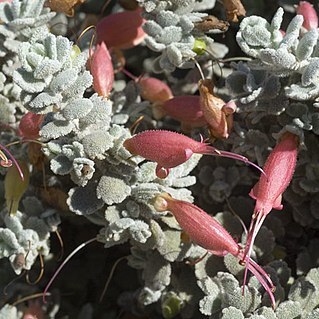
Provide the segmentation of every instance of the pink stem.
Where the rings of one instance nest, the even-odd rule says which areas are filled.
[[[121,70],[122,72],[123,73],[131,79],[135,81],[139,81],[137,80],[140,79],[135,76],[130,72],[124,68]]]

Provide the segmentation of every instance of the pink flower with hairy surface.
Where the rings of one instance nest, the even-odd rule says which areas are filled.
[[[143,9],[139,8],[133,11],[126,11],[112,14],[107,16],[100,20],[96,26],[97,38],[97,43],[105,42],[106,46],[109,48],[126,49],[131,48],[137,45],[143,41],[146,35],[142,27],[144,20],[141,15],[142,10]]]
[[[296,13],[299,15],[302,15],[304,19],[303,23],[303,27],[307,30],[315,29],[318,28],[318,17],[315,9],[314,9],[312,4],[306,1],[300,1],[300,2],[296,9]]]
[[[176,120],[181,122],[181,126],[183,131],[189,132],[193,128],[206,126],[207,122],[204,116],[200,106],[200,97],[195,95],[185,95],[183,96],[177,96],[170,99],[164,102],[160,103],[156,103],[153,107],[153,114],[156,119],[159,119],[166,115]]]
[[[162,130],[147,130],[149,131],[144,131],[124,141],[123,146],[133,155],[138,155],[144,157],[145,159],[157,162],[156,173],[157,177],[164,178],[168,176],[170,169],[186,162],[194,153],[198,154],[220,156],[242,161],[257,168],[263,173],[263,171],[255,164],[249,161],[246,157],[233,153],[219,150],[205,143],[196,141],[182,134],[170,131]]]
[[[137,80],[140,90],[140,94],[143,99],[149,101],[153,103],[158,102],[164,102],[172,98],[173,94],[171,90],[167,84],[160,80],[156,78],[152,77],[146,78],[147,77],[143,77]]]
[[[245,247],[244,256],[250,256],[256,236],[266,217],[272,209],[282,210],[282,195],[290,183],[296,166],[299,141],[298,137],[291,133],[287,132],[282,137],[279,143],[277,144],[268,157],[264,166],[264,171],[266,175],[262,175],[257,183],[250,192],[251,197],[256,200],[253,216],[247,236],[246,246]],[[246,263],[246,267],[244,282],[246,281],[248,263]]]
[[[94,90],[98,93],[98,95],[103,97],[107,99],[113,87],[114,77],[114,71],[111,57],[109,52],[104,42],[100,42],[102,43],[97,45],[94,52],[89,60],[89,65],[90,71],[93,77],[93,86]]]
[[[170,211],[174,216],[181,227],[195,243],[215,255],[224,256],[229,253],[236,257],[240,260],[244,260],[250,272],[254,275],[265,289],[269,296],[273,307],[275,307],[275,301],[273,293],[274,286],[268,274],[254,261],[248,256],[244,256],[241,248],[223,226],[217,222],[218,221],[195,205],[184,201],[174,199],[168,193],[162,193],[153,199],[153,205],[157,211]]]
[[[39,136],[39,130],[44,118],[44,114],[36,114],[31,112],[27,112],[27,113],[23,115],[20,121],[19,126],[19,135],[25,139],[37,139]]]

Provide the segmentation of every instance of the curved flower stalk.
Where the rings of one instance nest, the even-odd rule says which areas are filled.
[[[275,301],[273,293],[274,286],[268,274],[254,261],[248,256],[243,254],[242,248],[238,245],[228,232],[212,217],[196,206],[190,203],[172,198],[169,194],[164,193],[156,196],[153,202],[154,207],[159,211],[170,211],[174,216],[180,225],[187,233],[192,240],[200,246],[215,255],[224,256],[229,253],[246,263],[246,266],[255,276],[267,292],[271,300],[272,306],[275,307]]]

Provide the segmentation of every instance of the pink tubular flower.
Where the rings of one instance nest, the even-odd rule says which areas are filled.
[[[233,101],[229,106],[220,98],[215,95],[213,91],[213,84],[211,79],[199,80],[200,104],[201,108],[203,112],[205,118],[208,124],[211,135],[217,138],[228,138],[233,125],[233,114],[236,110],[236,106]]]
[[[125,49],[131,48],[137,45],[142,42],[146,35],[142,28],[144,20],[141,16],[141,7],[136,10],[132,11],[126,11],[112,14],[107,16],[100,20],[96,26],[97,38],[97,43],[105,42],[108,48],[112,48]]]
[[[28,113],[24,114],[20,121],[19,126],[19,135],[25,139],[36,139],[39,137],[39,133],[40,127],[43,121],[44,115],[40,114],[35,114],[31,112],[26,112]]]
[[[275,147],[268,157],[264,167],[264,171],[267,176],[262,175],[257,183],[253,188],[249,194],[256,202],[249,231],[248,231],[246,244],[244,254],[244,256],[250,256],[256,236],[263,223],[263,222],[272,209],[282,210],[282,195],[288,186],[292,178],[296,165],[299,141],[297,136],[291,133],[287,132],[282,137],[279,143]],[[247,267],[246,269],[244,281],[246,281]]]
[[[186,96],[177,96],[170,99],[162,103],[156,103],[153,108],[153,113],[155,118],[159,119],[164,116],[167,115],[176,120],[181,122],[182,130],[185,131],[189,131],[193,128],[206,126],[207,122],[200,107],[200,96],[184,95]]]
[[[242,161],[255,167],[263,172],[257,165],[249,161],[246,157],[233,153],[225,151],[221,151],[205,143],[196,141],[182,134],[170,131],[162,130],[149,130],[140,133],[124,141],[124,147],[133,155],[138,155],[144,157],[145,159],[157,162],[156,173],[157,177],[162,178],[168,177],[169,169],[184,163],[195,153],[200,154],[212,155],[231,158]]]
[[[110,54],[104,42],[101,42],[101,44],[97,44],[96,48],[89,62],[90,71],[93,77],[93,86],[95,91],[101,96],[107,98],[112,90],[114,79],[114,73],[112,61]]]
[[[158,102],[164,102],[172,98],[173,94],[171,90],[166,83],[156,78],[152,77],[147,78],[141,77],[137,82],[139,86],[140,90],[140,94],[143,99],[149,101],[153,103]]]
[[[303,23],[303,27],[307,30],[315,29],[318,28],[318,17],[316,11],[313,7],[313,5],[306,1],[300,1],[299,5],[297,6],[296,11],[298,15],[302,15],[304,19]]]
[[[198,207],[190,203],[174,199],[166,192],[155,197],[153,204],[157,211],[170,211],[174,216],[181,227],[195,243],[215,255],[224,256],[229,253],[241,260],[244,258],[244,262],[246,262],[247,267],[255,276],[268,293],[274,308],[275,305],[275,300],[273,294],[274,286],[268,274],[254,261],[248,256],[244,257],[241,247],[237,244],[230,234],[212,217]]]

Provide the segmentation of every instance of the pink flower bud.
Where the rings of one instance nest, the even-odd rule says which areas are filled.
[[[196,141],[182,134],[174,132],[162,130],[148,130],[140,133],[124,141],[123,146],[133,155],[138,155],[144,157],[145,159],[154,161],[157,163],[156,174],[159,178],[165,178],[169,173],[170,168],[172,168],[184,163],[195,153],[200,154],[212,155],[231,158],[242,161],[255,167],[260,170],[260,168],[243,156],[233,153],[225,151],[221,151],[205,143]]]
[[[107,48],[104,42],[100,42],[102,43],[97,45],[91,58],[89,61],[90,66],[90,70],[93,77],[93,86],[95,91],[101,96],[107,98],[112,90],[114,79],[114,73],[112,61],[111,57]]]
[[[153,204],[157,211],[170,211],[174,216],[181,227],[195,243],[204,248],[215,255],[224,256],[229,253],[241,260],[243,258],[243,254],[241,248],[221,224],[220,224],[212,217],[198,207],[190,203],[174,199],[166,192],[155,197]],[[274,287],[269,275],[255,262],[248,257],[244,259],[248,268],[256,277],[265,289],[269,295],[274,307],[275,301],[272,291]]]
[[[112,14],[101,19],[96,26],[97,38],[97,43],[105,42],[108,48],[119,48],[126,49],[131,48],[141,43],[146,35],[142,28],[142,24],[144,23],[144,19],[141,16],[141,8],[133,11],[128,11],[117,13]]]
[[[193,128],[206,126],[207,124],[206,120],[200,107],[200,96],[184,95],[186,96],[177,96],[170,99],[162,103],[156,103],[153,108],[154,117],[158,119],[165,115],[167,115],[176,120],[181,122],[183,130],[189,131]]]
[[[39,137],[39,133],[40,127],[43,121],[44,115],[40,114],[35,114],[31,112],[26,112],[28,113],[24,114],[20,121],[19,126],[19,135],[26,139],[36,139]]]
[[[310,30],[316,28],[318,28],[318,17],[316,11],[313,7],[313,5],[306,1],[300,1],[299,5],[297,6],[296,11],[298,15],[302,15],[304,19],[303,26],[306,30]]]
[[[164,102],[167,100],[171,99],[173,96],[171,90],[166,83],[156,78],[152,77],[146,78],[143,77],[137,81],[140,89],[140,93],[141,97],[145,100],[147,100],[153,103],[158,102]]]

